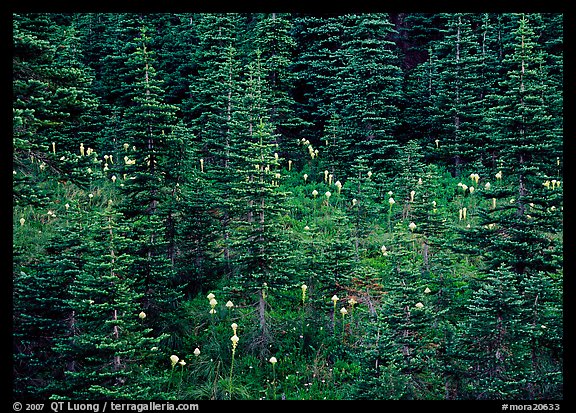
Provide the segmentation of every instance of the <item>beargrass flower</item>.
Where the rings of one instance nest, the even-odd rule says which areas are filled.
[[[489,190],[491,185],[490,182],[488,182],[484,185],[485,189]]]
[[[215,298],[215,295],[213,293],[209,293],[207,296],[208,300],[211,300]]]
[[[418,308],[422,308],[425,306],[420,302],[419,302],[414,305]]]
[[[329,199],[331,195],[331,192],[329,191],[328,190],[325,194],[326,198]]]
[[[357,201],[358,203],[357,199],[353,199],[352,201],[352,205],[354,206],[357,205]]]
[[[170,358],[170,359],[172,366],[176,366],[174,365],[179,361],[179,357],[175,355],[171,355]]]
[[[427,294],[431,292],[431,291],[427,286],[426,289],[425,288],[424,293],[428,293]]]
[[[387,250],[386,246],[383,245],[381,248],[381,251],[384,256],[388,255],[387,254]]]
[[[199,356],[200,354],[201,353],[199,348],[197,348],[199,347],[195,348],[194,353],[195,356]]]
[[[233,323],[232,322],[231,327],[233,330],[234,335],[236,335],[237,330],[238,326],[236,323]]]
[[[229,339],[231,339],[233,347],[233,349],[234,351],[237,346],[238,340],[239,342],[239,337],[235,334]]]
[[[143,312],[140,312],[138,316],[139,316],[139,318],[143,320],[144,319],[146,318],[146,313],[142,311]]]
[[[22,219],[21,217],[19,221],[21,225],[22,226],[23,226],[26,220],[24,220],[26,219],[22,217]]]
[[[312,193],[312,194],[314,197],[315,198],[317,197],[318,193],[318,191],[317,190],[313,190]]]
[[[304,181],[306,182],[308,177],[308,174],[304,174],[303,177],[304,177]]]
[[[413,231],[415,230],[416,226],[417,225],[413,222],[412,221],[409,225],[410,230]]]
[[[276,357],[272,356],[269,360],[269,362],[273,364],[273,365],[277,363],[277,361]]]
[[[340,312],[342,315],[343,316],[348,313],[347,312],[347,311],[345,307],[342,307],[340,311]]]
[[[414,200],[415,192],[413,189],[410,193],[410,202],[413,202]]]
[[[395,202],[395,201],[391,196],[388,201],[391,207]]]
[[[231,308],[235,305],[231,302],[233,301],[231,301],[230,300],[226,302],[225,306],[230,309]]]

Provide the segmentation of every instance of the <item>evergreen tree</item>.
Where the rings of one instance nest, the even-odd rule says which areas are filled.
[[[364,14],[360,15],[346,15],[343,19],[343,29],[342,45],[339,51],[343,64],[337,74],[338,86],[334,103],[334,110],[343,120],[341,129],[347,146],[339,149],[344,153],[349,153],[354,147],[354,155],[348,155],[349,161],[340,166],[343,172],[349,170],[354,157],[366,157],[373,165],[376,172],[383,172],[391,177],[396,170],[394,164],[389,161],[395,157],[397,149],[397,142],[394,135],[398,122],[398,110],[402,75],[390,36],[394,30],[387,15],[379,14]]]

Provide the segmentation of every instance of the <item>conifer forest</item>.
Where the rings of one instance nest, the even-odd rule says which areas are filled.
[[[12,359],[12,396],[48,400],[563,400],[563,14],[527,12],[409,13],[270,13],[217,11],[197,13],[80,12],[74,13],[12,12]]]

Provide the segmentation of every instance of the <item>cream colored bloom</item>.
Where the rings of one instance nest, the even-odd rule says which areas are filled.
[[[383,245],[381,248],[381,251],[384,256],[388,255],[387,254],[387,250],[386,246]]]
[[[357,304],[357,302],[353,297],[349,299],[348,302],[352,307],[356,304]]]
[[[317,190],[313,190],[312,193],[312,194],[315,198],[316,196],[317,198],[318,192]]]
[[[230,300],[226,302],[225,306],[228,308],[231,308],[235,305],[231,302],[233,301],[230,301]]]
[[[391,207],[395,202],[395,201],[391,196],[388,201]]]
[[[485,189],[489,190],[491,186],[490,182],[488,182],[484,185]]]
[[[328,198],[329,199],[331,195],[331,192],[329,191],[328,190],[325,194],[326,198]]]
[[[207,296],[208,300],[211,300],[215,298],[215,295],[213,293],[209,293]]]
[[[194,353],[195,356],[199,356],[200,354],[201,353],[199,348],[195,348]]]
[[[180,360],[178,364],[180,364],[182,366],[186,365],[186,362],[184,360]]]
[[[425,288],[424,293],[431,293],[431,291],[427,286],[426,289]]]
[[[238,325],[236,323],[233,323],[232,322],[231,327],[233,330],[235,336],[237,331]]]
[[[338,295],[333,295],[331,299],[334,303],[335,305],[336,303],[339,299],[337,296]]]
[[[422,308],[425,306],[420,302],[419,302],[414,305],[418,308]]]
[[[307,181],[308,175],[309,174],[304,174],[303,176],[305,181]]]
[[[273,364],[273,365],[278,362],[277,361],[276,357],[272,356],[269,360],[269,362]]]
[[[357,199],[353,199],[352,202],[352,204],[353,206],[357,205],[358,202]]]
[[[217,301],[213,298],[211,298],[209,303],[213,309],[217,304]]]
[[[347,311],[345,307],[342,307],[340,311],[340,312],[342,315],[343,316],[348,313],[347,312]]]
[[[144,319],[146,318],[146,313],[142,311],[143,312],[140,312],[138,316],[139,316],[139,318],[143,320]]]
[[[170,360],[173,367],[179,360],[179,357],[175,355],[171,355],[170,358]]]
[[[306,291],[308,287],[304,284],[301,286],[302,291],[304,292]]]
[[[233,345],[233,349],[235,349],[239,340],[239,338],[235,333],[231,338],[232,343]]]
[[[417,225],[413,222],[412,221],[409,225],[410,230],[413,231],[415,230],[416,226]]]
[[[22,217],[22,219],[21,217],[19,221],[21,225],[22,226],[23,226],[26,220],[24,220],[26,219]]]
[[[414,202],[415,191],[413,189],[410,193],[410,201],[413,202]]]

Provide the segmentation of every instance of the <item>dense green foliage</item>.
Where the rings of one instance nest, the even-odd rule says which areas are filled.
[[[13,395],[46,399],[516,399],[549,400],[563,398],[563,206],[562,15],[550,13],[359,14],[323,15],[260,13],[103,14],[99,13],[49,14],[13,14]]]

